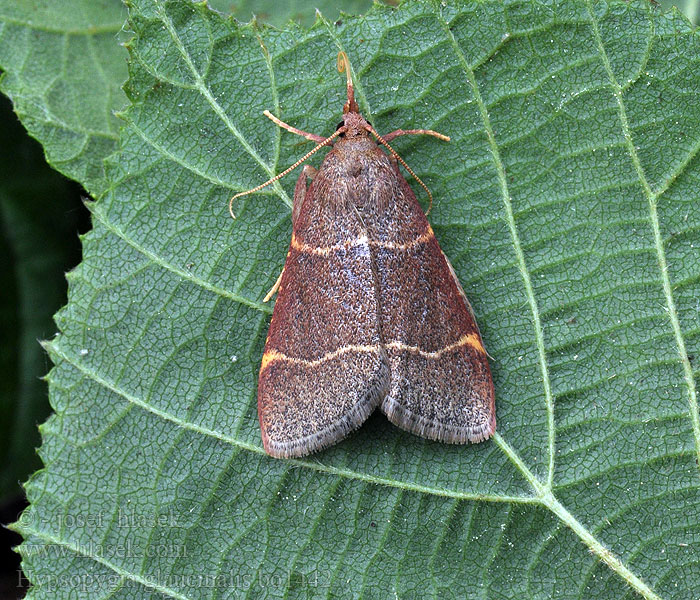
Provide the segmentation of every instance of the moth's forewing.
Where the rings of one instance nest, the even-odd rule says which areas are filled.
[[[491,436],[495,429],[495,395],[486,353],[472,311],[448,261],[442,252],[430,226],[409,185],[395,166],[391,186],[392,194],[384,203],[387,207],[377,215],[376,229],[379,242],[374,245],[374,255],[380,290],[383,342],[389,357],[391,374],[390,390],[380,408],[394,424],[421,436],[450,443],[478,442]]]
[[[339,198],[343,188],[334,179],[334,171],[321,168],[299,205],[295,199],[293,234],[271,322],[259,377],[258,408],[264,449],[274,457],[290,457],[306,455],[336,443],[364,422],[386,394],[389,382],[388,362],[381,341],[379,326],[379,305],[376,282],[366,229],[347,198]]]

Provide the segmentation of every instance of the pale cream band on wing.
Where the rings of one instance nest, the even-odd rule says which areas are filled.
[[[416,346],[411,346],[398,341],[390,342],[384,345],[385,348],[394,350],[406,351],[420,355],[426,358],[438,358],[442,355],[463,346],[469,346],[482,353],[486,353],[479,337],[477,333],[470,333],[462,336],[459,340],[440,349],[433,352],[425,351]]]
[[[317,359],[309,360],[296,357],[291,357],[274,349],[266,351],[263,355],[261,366],[261,372],[270,363],[274,361],[284,361],[311,367],[319,365],[326,361],[331,360],[343,354],[353,352],[361,353],[380,352],[381,345],[348,345],[327,353]]]
[[[336,245],[324,247],[314,247],[298,240],[294,234],[292,236],[291,247],[300,252],[318,255],[327,255],[342,250],[346,250],[353,247],[372,246],[370,247],[382,248],[400,251],[404,251],[426,242],[434,236],[432,229],[429,224],[427,230],[408,243],[400,243],[371,240],[365,235],[355,239]]]
[[[477,333],[470,333],[462,336],[459,340],[440,349],[432,352],[423,350],[418,347],[405,344],[399,341],[390,342],[384,345],[348,345],[327,353],[320,357],[312,360],[292,357],[273,349],[265,352],[262,359],[261,371],[265,369],[269,363],[276,361],[284,361],[311,367],[317,366],[326,361],[334,359],[343,354],[352,352],[363,353],[379,353],[382,348],[405,351],[427,358],[435,359],[444,354],[463,346],[469,346],[481,353],[486,353]]]

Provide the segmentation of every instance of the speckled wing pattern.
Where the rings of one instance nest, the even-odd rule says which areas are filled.
[[[394,163],[394,172],[390,208],[378,212],[374,227],[376,238],[372,243],[380,291],[383,343],[389,357],[391,374],[390,390],[381,403],[381,409],[393,423],[420,436],[451,443],[478,442],[491,436],[495,429],[495,403],[493,386],[487,358],[471,308],[450,264],[444,255],[414,194]]]
[[[377,406],[398,426],[423,437],[453,443],[477,442],[490,437],[495,429],[494,391],[487,358],[471,308],[412,190],[399,171],[395,162],[365,136],[339,141],[325,159],[307,191],[303,174],[294,189],[293,233],[262,361],[259,383],[258,406],[264,448],[273,457],[302,456],[335,443],[360,425]]]
[[[364,422],[385,396],[389,386],[389,371],[386,353],[381,343],[377,283],[366,230],[354,207],[342,190],[328,181],[327,172],[321,169],[306,193],[306,201],[301,211],[303,185],[297,185],[292,238],[267,339],[259,378],[258,409],[264,448],[271,456],[288,457],[305,455],[335,443]]]

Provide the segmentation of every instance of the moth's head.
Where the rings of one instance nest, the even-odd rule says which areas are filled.
[[[368,136],[371,125],[359,112],[350,112],[343,114],[343,120],[336,126],[336,131],[343,129],[343,131],[338,136],[342,138],[349,138],[361,136]]]
[[[373,129],[370,123],[360,114],[358,105],[355,98],[350,66],[347,55],[341,51],[338,55],[338,68],[339,72],[346,72],[347,78],[347,101],[343,108],[343,119],[336,127],[336,134],[340,139],[365,138],[370,138],[370,133]]]

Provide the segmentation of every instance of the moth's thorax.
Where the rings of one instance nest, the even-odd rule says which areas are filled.
[[[386,155],[378,146],[374,140],[367,135],[363,136],[359,135],[355,137],[345,137],[338,140],[334,145],[331,153],[335,155],[340,162],[349,163],[355,163],[373,159],[377,159]]]
[[[366,226],[370,229],[396,195],[401,193],[400,183],[396,180],[399,176],[388,155],[369,137],[358,136],[338,140],[324,159],[309,189],[306,214],[300,216],[301,221],[317,221],[308,225],[309,229],[324,228],[323,220],[318,217],[324,210],[323,205],[336,206],[338,214],[346,213],[350,204],[355,207],[349,214],[360,214]],[[342,243],[342,240],[324,240],[330,244]]]
[[[370,136],[358,136],[349,138],[342,138],[336,142],[322,163],[319,175],[321,180],[328,184],[324,192],[331,196],[340,196],[352,201],[358,209],[375,200],[378,192],[383,195],[390,193],[387,189],[395,186],[396,175],[389,158]]]
[[[358,112],[349,112],[343,115],[343,120],[346,130],[334,143],[333,148],[324,161],[322,168],[335,172],[336,176],[353,179],[361,178],[363,174],[371,176],[372,171],[388,169],[390,165],[388,157],[379,147],[368,131],[369,124]]]
[[[390,158],[369,134],[367,122],[358,112],[344,113],[344,122],[347,129],[334,143],[331,150],[324,159],[309,189],[308,200],[297,225],[308,227],[308,232],[329,245],[341,243],[340,239],[326,239],[325,224],[320,216],[325,210],[324,206],[336,206],[339,213],[345,212],[350,204],[354,206],[352,214],[359,214],[367,228],[374,230],[377,221],[397,194],[401,196],[400,176]]]

